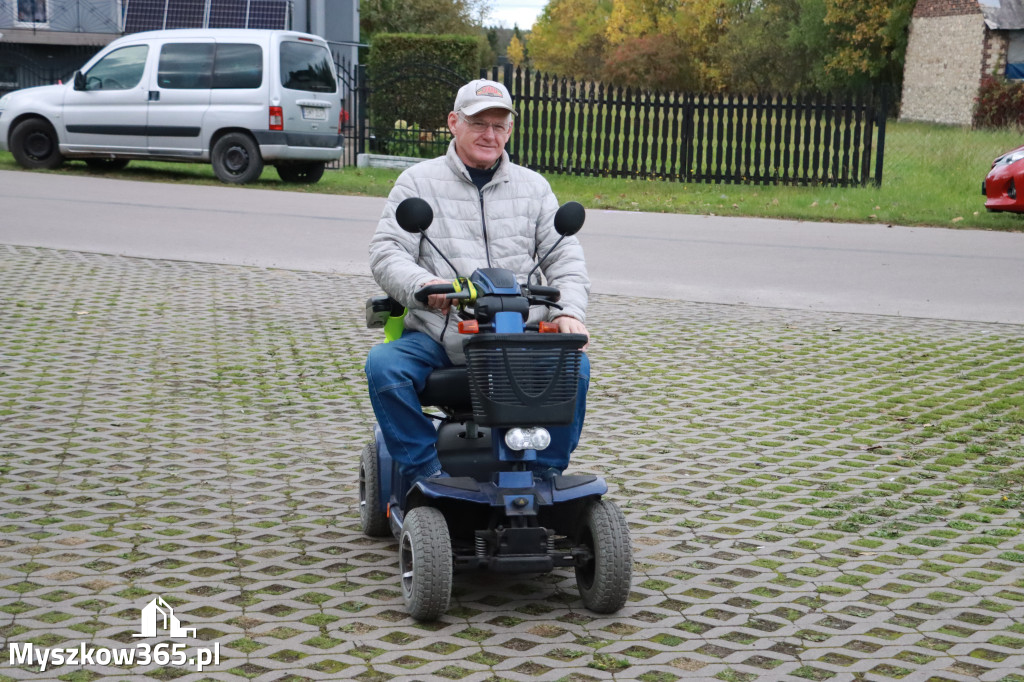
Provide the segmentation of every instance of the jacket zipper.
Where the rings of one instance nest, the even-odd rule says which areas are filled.
[[[486,219],[484,208],[484,200],[483,189],[478,190],[480,201],[481,217],[486,258],[488,267],[492,267],[490,258]]]

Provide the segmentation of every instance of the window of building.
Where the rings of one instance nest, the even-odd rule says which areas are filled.
[[[17,23],[46,24],[49,19],[47,0],[17,0]]]
[[[1024,31],[1010,31],[1008,37],[1009,38],[1007,51],[1005,75],[1007,79],[1024,79]]]

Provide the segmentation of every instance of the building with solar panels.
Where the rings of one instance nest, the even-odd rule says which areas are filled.
[[[0,0],[0,95],[16,89],[64,81],[102,47],[121,35],[157,29],[188,28],[245,28],[290,29],[319,35],[327,40],[338,62],[356,63],[359,38],[359,0]]]

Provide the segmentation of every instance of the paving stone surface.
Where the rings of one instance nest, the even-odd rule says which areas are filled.
[[[394,540],[365,538],[359,531],[356,466],[372,425],[361,362],[378,335],[363,327],[363,300],[378,291],[368,278],[138,259],[0,245],[0,679],[391,680],[1024,680],[1024,327],[732,307],[610,296],[594,297],[591,314],[593,376],[588,422],[572,468],[605,476],[631,527],[636,563],[630,601],[620,613],[599,617],[583,609],[570,571],[541,576],[458,575],[452,608],[437,624],[421,625],[404,615]],[[13,648],[133,651],[168,640],[139,638],[141,609],[159,595],[185,627],[197,629],[181,658],[217,648],[221,661],[200,672],[181,662],[41,666],[9,659]]]

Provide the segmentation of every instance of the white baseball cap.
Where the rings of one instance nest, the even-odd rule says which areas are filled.
[[[472,116],[487,109],[496,108],[504,109],[516,114],[509,92],[503,84],[490,80],[478,79],[470,82],[460,88],[456,97],[454,105],[454,111],[468,116]]]

